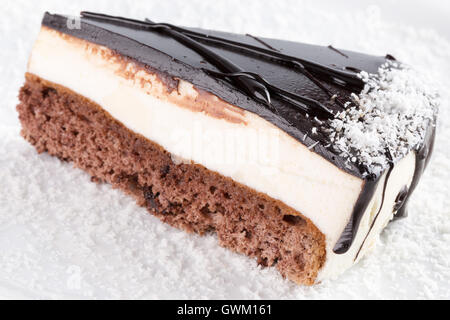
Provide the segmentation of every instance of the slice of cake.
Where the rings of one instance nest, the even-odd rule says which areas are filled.
[[[215,231],[221,246],[256,258],[262,266],[276,266],[282,275],[300,284],[310,284],[337,275],[354,264],[371,249],[381,231],[393,217],[405,216],[407,203],[427,164],[433,147],[438,99],[420,75],[391,56],[379,57],[326,47],[190,28],[83,12],[79,18],[45,14],[40,32],[32,51],[18,108],[23,137],[38,149],[72,163],[91,174],[94,181],[105,181],[131,195],[154,215],[173,226],[201,234]]]

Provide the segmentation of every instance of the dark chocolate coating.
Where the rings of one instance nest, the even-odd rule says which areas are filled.
[[[331,46],[319,46],[293,42],[190,28],[183,28],[167,24],[155,24],[149,20],[141,21],[85,12],[81,18],[81,29],[68,28],[67,17],[45,13],[43,25],[78,38],[107,47],[121,55],[132,59],[150,71],[156,73],[172,89],[176,88],[177,77],[215,95],[231,104],[259,115],[308,147],[314,145],[312,150],[346,172],[365,180],[365,185],[355,205],[350,221],[335,246],[334,251],[339,254],[347,252],[354,240],[362,217],[377,187],[381,174],[388,170],[388,177],[394,166],[394,162],[377,176],[367,174],[371,169],[352,162],[348,163],[332,147],[327,134],[313,118],[326,118],[343,109],[343,102],[349,101],[350,93],[360,94],[364,84],[356,75],[361,71],[376,73],[385,60],[396,60],[391,55],[375,56],[337,49]],[[398,215],[403,215],[409,196],[416,186],[429,158],[434,141],[434,126],[430,125],[428,133],[423,145],[417,148],[416,169],[412,183],[405,201],[400,204]],[[311,134],[314,127],[318,130],[317,134]],[[335,95],[338,99],[329,99]]]

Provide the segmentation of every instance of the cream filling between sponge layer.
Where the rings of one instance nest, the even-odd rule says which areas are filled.
[[[353,264],[355,248],[359,248],[367,233],[373,220],[368,209],[351,250],[343,255],[333,254],[332,249],[349,220],[355,203],[362,189],[364,181],[341,170],[261,117],[226,103],[211,95],[207,97],[189,83],[180,80],[178,88],[170,93],[157,76],[149,73],[132,62],[123,60],[106,48],[69,36],[43,26],[30,57],[28,72],[47,80],[64,86],[95,102],[116,119],[133,131],[160,145],[173,155],[174,160],[182,159],[199,164],[280,201],[296,210],[312,221],[326,237],[327,260],[319,278],[321,279],[338,274]],[[367,248],[382,228],[378,226],[381,216],[392,216],[392,209],[396,194],[406,184],[410,183],[415,166],[398,164],[391,175],[385,201],[378,220],[366,242]],[[369,208],[377,211],[378,199],[383,185],[381,181]],[[410,163],[408,156],[401,162]],[[364,247],[360,256],[365,252]]]

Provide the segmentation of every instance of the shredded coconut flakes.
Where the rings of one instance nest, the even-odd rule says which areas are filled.
[[[377,74],[370,74],[362,71],[358,76],[364,81],[365,86],[360,95],[352,94],[350,102],[346,103],[346,109],[338,114],[335,118],[329,121],[329,137],[336,151],[349,162],[357,163],[366,167],[368,172],[376,174],[388,165],[389,160],[385,150],[389,150],[393,159],[400,159],[413,149],[421,145],[424,139],[427,127],[430,122],[434,125],[434,117],[438,110],[438,95],[430,85],[431,81],[424,80],[424,75],[405,65],[389,61],[381,66]]]

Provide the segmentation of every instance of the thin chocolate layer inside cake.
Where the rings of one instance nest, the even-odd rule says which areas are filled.
[[[30,58],[26,82],[20,94],[19,112],[23,136],[41,152],[46,151],[87,171],[97,180],[108,182],[132,195],[152,213],[174,226],[199,233],[216,232],[223,246],[254,257],[263,265],[276,265],[283,275],[299,283],[308,284],[336,275],[352,265],[369,251],[381,231],[395,213],[402,210],[405,202],[417,183],[431,152],[434,133],[434,105],[427,100],[401,113],[381,113],[391,127],[380,120],[378,106],[374,101],[393,100],[391,92],[406,91],[403,70],[379,71],[379,79],[370,78],[366,72],[376,73],[386,59],[323,47],[311,46],[280,41],[209,32],[215,43],[202,39],[202,31],[86,13],[80,21],[47,14]],[[408,128],[408,136],[393,145],[400,125]],[[413,111],[415,122],[404,122],[412,116],[407,113]],[[388,81],[383,72],[397,77]]]

